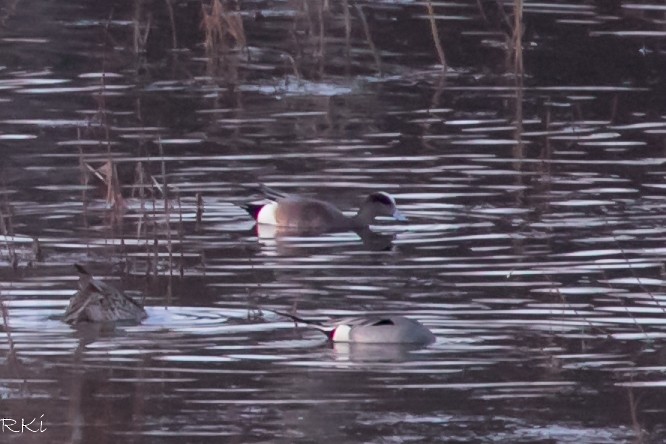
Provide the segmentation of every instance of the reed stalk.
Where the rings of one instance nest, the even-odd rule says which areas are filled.
[[[351,70],[351,28],[352,30],[351,21],[351,15],[349,9],[349,0],[343,0],[343,9],[345,29],[345,53],[346,67],[345,65],[346,74],[349,75]]]
[[[176,50],[178,47],[178,41],[177,37],[175,20],[175,16],[172,3],[172,0],[164,0],[165,2],[170,21],[172,41],[172,49]]]
[[[512,44],[511,45],[513,52],[513,63],[516,74],[522,77],[524,72],[523,59],[523,53],[522,38],[524,33],[523,12],[523,0],[514,0],[513,7],[513,16],[514,20],[512,29],[513,31],[511,40]]]
[[[16,377],[20,377],[23,373],[21,363],[17,355],[16,348],[12,333],[12,330],[10,326],[10,315],[1,293],[0,294],[0,313],[2,317],[3,324],[2,325],[2,329],[6,335],[7,339],[7,343],[9,350],[7,351],[6,360],[9,369],[12,370]]]
[[[133,20],[133,50],[135,55],[141,54],[146,52],[146,48],[151,26],[151,18],[149,14],[145,24],[142,24],[143,12],[144,8],[143,7],[144,0],[135,0],[135,6]]]
[[[204,211],[204,204],[202,194],[201,192],[197,192],[196,197],[196,229],[199,230],[201,226],[202,222],[202,218]]]
[[[447,67],[444,50],[442,46],[436,22],[432,0],[427,0],[426,7],[428,14],[430,24],[431,32],[433,40],[440,63],[443,71],[447,71]]]
[[[383,75],[381,60],[379,53],[372,39],[370,29],[364,13],[361,6],[355,3],[354,4],[355,9],[359,16],[369,48],[370,48],[373,55],[379,76],[382,77]]]

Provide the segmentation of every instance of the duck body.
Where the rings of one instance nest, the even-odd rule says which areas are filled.
[[[323,323],[306,320],[283,312],[274,312],[290,318],[297,322],[304,323],[324,333],[331,342],[366,344],[396,344],[419,345],[428,345],[436,341],[436,337],[429,329],[419,322],[413,319],[398,315],[388,316],[371,316],[349,317]]]
[[[142,306],[126,294],[112,286],[95,279],[84,267],[77,264],[75,266],[80,274],[78,291],[71,298],[64,315],[64,322],[71,324],[77,324],[81,322],[107,322],[124,321],[139,322],[146,318],[147,314]]]
[[[385,192],[376,192],[369,195],[364,202],[355,216],[349,217],[343,214],[334,204],[318,199],[284,194],[263,185],[259,189],[271,202],[264,204],[246,204],[242,207],[260,224],[272,225],[298,231],[317,231],[354,230],[366,228],[373,222],[377,216],[388,216],[400,221],[407,220],[396,208],[395,199]]]

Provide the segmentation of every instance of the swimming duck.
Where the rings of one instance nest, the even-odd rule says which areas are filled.
[[[427,345],[435,342],[436,338],[432,332],[418,321],[402,316],[371,316],[349,317],[323,323],[304,319],[284,312],[272,311],[276,314],[287,317],[295,321],[306,324],[324,333],[330,341],[335,342],[371,344],[396,344]]]
[[[328,202],[317,199],[285,194],[261,184],[258,190],[273,202],[265,204],[246,204],[241,206],[259,223],[287,228],[300,231],[356,230],[366,228],[375,221],[376,216],[388,216],[400,221],[407,220],[396,207],[395,199],[386,192],[375,192],[370,194],[361,205],[356,215],[350,217],[346,216],[335,206]]]
[[[143,307],[129,296],[117,289],[96,279],[81,265],[74,264],[80,276],[79,281],[79,289],[72,297],[64,315],[64,322],[71,324],[76,324],[80,322],[97,322],[130,321],[139,322],[148,316]]]

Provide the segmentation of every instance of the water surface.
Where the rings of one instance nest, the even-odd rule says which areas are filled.
[[[523,76],[511,54],[512,5],[489,2],[433,2],[433,13],[448,65],[444,71],[435,49],[427,2],[248,1],[223,9],[223,22],[202,27],[202,2],[40,2],[32,0],[3,5],[0,33],[0,213],[0,294],[3,304],[0,405],[4,418],[43,419],[44,433],[2,434],[10,440],[30,442],[275,442],[590,442],[660,442],[665,439],[666,331],[664,184],[666,157],[664,7],[657,2],[524,2]],[[410,223],[380,220],[369,238],[351,232],[304,236],[278,236],[257,228],[238,204],[262,198],[251,187],[260,182],[287,192],[321,196],[351,214],[370,191],[390,191]],[[300,316],[315,319],[369,313],[401,313],[422,321],[439,339],[427,349],[332,345],[321,336],[269,312],[296,310]],[[141,325],[69,327],[58,320],[78,281],[72,263],[82,263],[107,282],[133,292],[148,305],[149,318]]]

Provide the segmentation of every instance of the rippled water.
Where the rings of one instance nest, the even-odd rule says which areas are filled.
[[[44,433],[2,431],[3,439],[25,442],[353,442],[376,443],[419,442],[662,442],[665,438],[666,352],[664,185],[666,155],[664,5],[637,1],[524,2],[524,76],[520,79],[510,56],[512,5],[493,2],[432,2],[448,66],[444,75],[433,43],[427,2],[248,1],[226,10],[222,39],[206,47],[201,1],[140,2],[30,1],[4,3],[0,9],[0,148],[4,154],[0,174],[0,294],[3,304],[0,412],[4,418],[42,420]],[[390,191],[410,223],[380,220],[373,237],[341,232],[316,236],[284,236],[256,227],[238,204],[261,198],[251,187],[258,182],[289,192],[319,195],[351,213],[372,190]],[[423,321],[439,338],[433,346],[419,349],[328,344],[320,334],[295,326],[269,311],[293,309],[312,319],[368,313],[401,313]],[[58,320],[77,285],[73,263],[84,263],[100,278],[143,297],[150,317],[140,325],[69,327]]]

